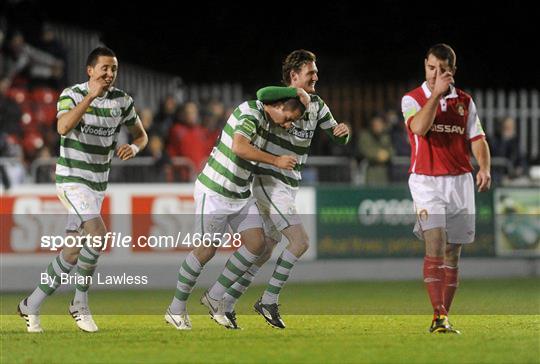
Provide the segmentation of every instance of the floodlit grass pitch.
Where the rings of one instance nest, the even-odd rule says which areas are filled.
[[[72,294],[60,294],[51,297],[43,307],[42,324],[45,334],[26,334],[23,319],[12,314],[21,294],[6,294],[1,296],[1,363],[77,362],[81,363],[194,362],[238,363],[243,362],[348,362],[457,363],[464,362],[487,363],[538,363],[540,355],[540,281],[533,279],[511,280],[512,279],[463,281],[453,309],[452,322],[464,335],[432,335],[427,332],[431,317],[429,303],[421,282],[354,282],[287,285],[281,299],[283,316],[288,326],[285,330],[272,329],[258,316],[254,315],[251,306],[265,287],[252,287],[238,305],[239,323],[245,330],[233,331],[216,326],[197,302],[203,290],[195,290],[189,306],[194,328],[191,332],[177,331],[165,324],[162,316],[173,291],[92,291],[91,304],[100,332],[91,335],[79,331],[67,313],[67,305]]]

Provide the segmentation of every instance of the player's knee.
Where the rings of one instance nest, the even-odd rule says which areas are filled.
[[[461,250],[461,244],[450,244],[450,243],[446,245],[445,256],[445,264],[450,266],[455,267],[457,266],[459,261]]]
[[[266,236],[265,237],[265,249],[263,253],[260,256],[258,260],[259,263],[264,263],[269,260],[271,256],[273,251],[277,244],[277,241],[273,239]]]
[[[77,263],[78,258],[79,254],[79,251],[75,250],[70,250],[64,249],[62,252],[62,256],[66,262],[73,265]]]
[[[262,253],[258,259],[258,263],[264,263],[270,259],[274,246],[270,246],[266,245],[264,252]]]
[[[264,255],[267,251],[267,247],[264,241],[264,239],[260,239],[260,240],[253,241],[253,242],[248,249],[251,253],[260,257]]]
[[[193,252],[198,261],[203,265],[213,258],[216,252],[217,248],[213,246],[208,247],[202,246],[196,248]]]

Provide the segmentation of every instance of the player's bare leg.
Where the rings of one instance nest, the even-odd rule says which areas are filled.
[[[263,295],[254,305],[255,310],[264,317],[267,322],[274,327],[284,329],[285,325],[279,314],[278,300],[280,292],[289,277],[291,271],[297,261],[307,250],[309,246],[309,238],[302,224],[297,224],[288,227],[281,232],[289,239],[289,243],[278,259],[273,274]]]

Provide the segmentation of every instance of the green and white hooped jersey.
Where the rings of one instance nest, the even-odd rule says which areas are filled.
[[[115,151],[117,137],[120,130],[121,125],[132,126],[138,121],[132,97],[119,89],[111,88],[104,96],[94,99],[76,127],[64,136],[61,136],[60,153],[56,166],[56,183],[82,183],[96,191],[106,191],[111,161]],[[65,89],[60,95],[57,106],[57,118],[75,107],[88,93],[88,83],[81,83]]]
[[[227,121],[217,142],[212,151],[204,168],[197,178],[200,183],[206,188],[228,198],[235,199],[247,199],[251,194],[250,190],[255,164],[239,157],[233,153],[232,148],[234,134],[239,133],[250,140],[255,145],[261,134],[268,133],[270,122],[266,117],[262,101],[247,101],[238,106],[233,112]]]
[[[280,169],[272,165],[261,163],[258,164],[256,174],[263,176],[270,176],[275,178],[291,188],[298,188],[301,177],[301,171],[307,160],[311,143],[317,128],[325,129],[330,129],[336,126],[337,122],[333,117],[328,107],[320,97],[316,95],[311,95],[311,101],[305,113],[301,119],[293,123],[292,127],[287,130],[277,125],[272,125],[269,132],[261,129],[259,132],[260,136],[256,141],[255,145],[262,150],[275,155],[296,155],[298,163],[292,171]]]

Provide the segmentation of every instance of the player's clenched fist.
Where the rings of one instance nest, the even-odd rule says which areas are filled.
[[[285,156],[281,156],[277,157],[275,166],[282,169],[291,170],[296,166],[297,162],[297,160],[295,156],[287,155],[283,155]]]
[[[333,135],[337,137],[342,137],[350,134],[350,131],[348,126],[344,123],[341,123],[339,124],[333,128]]]
[[[137,154],[138,150],[138,149],[135,145],[131,144],[124,144],[117,149],[117,155],[120,159],[125,160],[127,160],[133,158]]]

